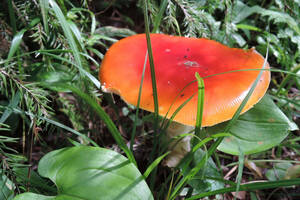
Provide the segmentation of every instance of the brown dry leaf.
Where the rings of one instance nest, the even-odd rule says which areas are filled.
[[[241,191],[237,192],[231,192],[233,196],[237,198],[238,199],[244,200],[246,197],[246,191]]]
[[[260,168],[256,166],[257,165],[253,162],[248,160],[245,161],[245,166],[250,170],[256,174],[254,175],[260,177],[258,178],[263,178],[263,176]]]

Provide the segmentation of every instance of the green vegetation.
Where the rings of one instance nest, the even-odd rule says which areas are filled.
[[[141,0],[137,1],[111,0],[37,0],[33,1],[13,0],[0,0],[0,195],[0,200],[61,199],[65,200],[88,199],[197,199],[208,197],[215,199],[300,199],[300,133],[298,129],[300,121],[300,0],[272,0],[268,1],[246,0]],[[251,96],[251,90],[232,120],[209,128],[201,128],[202,111],[205,91],[198,89],[198,117],[192,144],[192,150],[183,160],[178,167],[171,169],[163,166],[163,159],[169,154],[163,142],[165,129],[170,123],[159,123],[156,85],[153,89],[156,110],[153,114],[127,104],[118,97],[103,92],[98,77],[99,69],[106,50],[115,42],[124,37],[143,32],[151,32],[190,37],[206,37],[220,42],[228,46],[247,49],[253,47],[265,57],[272,67],[272,78],[268,93],[257,105],[242,116],[238,117],[249,96]],[[199,88],[203,88],[203,80],[198,74],[194,80],[198,82]],[[151,60],[152,48],[148,45],[152,73],[156,67]],[[192,134],[184,133],[175,139],[181,139]],[[157,78],[153,74],[152,83]],[[252,87],[258,82],[259,76]]]

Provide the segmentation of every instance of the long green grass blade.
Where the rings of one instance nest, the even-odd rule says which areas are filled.
[[[91,82],[98,88],[100,88],[100,83],[98,79],[97,79],[87,71],[71,61],[63,57],[53,54],[49,53],[46,51],[38,51],[42,54],[50,56],[54,58],[62,61],[67,63],[71,65],[73,65],[78,68],[81,73],[90,79]]]
[[[39,119],[43,120],[60,128],[68,131],[75,134],[76,135],[83,138],[88,141],[93,145],[96,147],[99,147],[99,145],[92,140],[90,138],[83,134],[61,123],[51,119],[37,115],[34,114],[29,112],[25,112],[16,107],[9,107],[9,109],[13,112],[18,113],[16,114],[26,115],[30,116],[30,117]]]
[[[161,123],[162,129],[165,130],[169,127],[169,125],[173,120],[179,111],[196,95],[196,92],[193,94],[177,108],[176,109],[169,118],[169,120],[168,120],[168,116],[172,107],[176,101],[181,95],[185,89],[193,83],[196,81],[191,81],[181,89],[173,100],[170,106]],[[166,125],[166,121],[169,121],[167,123]]]
[[[84,51],[85,49],[83,42],[83,39],[81,34],[82,34],[78,27],[76,25],[73,21],[68,20],[65,22],[67,22],[70,29],[74,37],[75,40],[76,38],[77,44],[79,44],[81,50]],[[79,51],[80,53],[80,50]]]
[[[55,14],[60,23],[65,35],[67,39],[73,54],[76,63],[75,67],[76,65],[78,68],[80,73],[84,72],[84,67],[83,63],[85,62],[83,58],[80,56],[80,52],[78,48],[72,32],[72,29],[66,19],[62,11],[55,1],[53,0],[49,0],[49,4],[50,4]],[[89,79],[94,83],[97,88],[100,88],[100,84],[96,84],[96,82],[92,76],[88,76]],[[88,74],[83,74],[86,75]]]
[[[92,140],[90,138],[83,134],[65,125],[51,119],[45,117],[33,116],[36,117],[47,122],[56,126],[63,129],[75,134],[76,135],[80,137],[85,139],[86,141],[90,142],[93,146],[98,147],[100,146]]]
[[[171,152],[166,152],[166,153],[160,156],[153,162],[152,162],[150,166],[149,165],[147,169],[144,173],[143,175],[146,179],[148,177],[152,170],[153,171],[155,168],[162,160],[163,159]]]
[[[13,30],[13,34],[15,35],[17,31],[16,20],[15,13],[14,11],[12,2],[14,1],[10,0],[7,0],[8,9],[9,13],[10,23]]]
[[[154,112],[157,119],[159,114],[158,103],[157,90],[156,79],[154,63],[153,55],[152,50],[151,39],[150,37],[149,22],[147,11],[148,11],[148,4],[147,0],[145,0],[144,3],[144,11],[145,29],[147,43],[147,47],[149,60],[151,75],[152,86],[153,92],[154,110]]]
[[[160,25],[163,14],[168,4],[168,0],[163,0],[162,5],[161,3],[160,9],[157,16],[156,17],[154,21],[154,23],[152,33],[157,33],[159,28],[159,24]]]
[[[251,191],[267,189],[283,187],[287,187],[296,185],[300,185],[300,179],[298,178],[295,179],[285,180],[272,181],[264,182],[255,182],[241,185],[239,191]],[[233,187],[229,187],[218,190],[212,191],[207,192],[192,196],[191,198],[185,199],[188,200],[194,200],[214,195],[227,193],[230,192],[235,192],[236,188],[236,186],[231,186]]]
[[[166,118],[164,118],[164,120],[162,122],[162,130],[166,130],[173,121],[173,120],[179,111],[195,96],[195,94],[194,94],[185,101],[177,108],[176,109],[173,113],[170,118],[165,125]],[[167,112],[166,116],[168,114]]]
[[[134,138],[135,138],[136,133],[136,129],[138,118],[140,104],[142,91],[143,84],[144,78],[146,67],[148,55],[148,51],[147,50],[145,57],[144,65],[143,68],[142,75],[140,83],[138,97],[136,109],[134,122],[131,136],[130,145],[130,150],[133,151]]]
[[[277,97],[279,95],[282,89],[288,82],[289,84],[290,79],[294,77],[293,76],[292,74],[288,74],[283,80],[279,86],[276,93]],[[297,74],[299,70],[300,72],[300,64],[298,65],[292,69],[291,73],[298,75]]]
[[[156,80],[154,64],[151,41],[148,14],[148,1],[144,0],[144,13],[145,29],[147,44],[148,55],[150,67],[152,86],[153,93],[154,111],[154,142],[152,151],[150,155],[150,162],[154,161],[154,156],[156,152],[158,145],[158,125],[159,115],[157,91]],[[158,168],[155,168],[153,173],[152,173],[150,185],[150,189],[153,189],[154,187],[155,180],[156,176],[156,169]]]
[[[26,31],[26,29],[23,29],[15,35],[12,41],[11,46],[7,59],[11,59],[14,55],[17,50],[18,50],[20,45],[22,41],[23,36]]]
[[[50,4],[56,16],[60,23],[66,37],[73,52],[75,60],[78,66],[82,67],[82,64],[78,49],[75,41],[68,23],[62,11],[55,1],[56,0],[49,0],[49,4]]]
[[[47,0],[39,0],[42,16],[44,28],[46,34],[49,35],[50,32],[49,31],[48,17],[49,5],[49,1]]]
[[[267,50],[264,63],[261,70],[256,79],[249,90],[246,96],[243,100],[241,104],[235,113],[233,117],[229,122],[225,128],[224,132],[229,132],[230,129],[234,123],[235,123],[239,116],[249,99],[253,93],[263,73],[265,68],[266,68],[268,55],[268,48]]]

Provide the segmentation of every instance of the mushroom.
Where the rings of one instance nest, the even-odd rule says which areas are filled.
[[[197,96],[198,86],[194,76],[197,71],[203,79],[205,87],[204,108],[203,112],[202,127],[211,126],[225,121],[231,119],[238,108],[257,77],[264,63],[264,58],[252,48],[248,50],[234,48],[230,48],[215,41],[202,38],[190,38],[157,34],[150,35],[153,54],[157,86],[157,92],[159,107],[159,115],[170,118],[177,108],[193,95],[191,99],[177,114],[173,120],[178,123],[170,126],[171,132],[167,133],[170,137],[190,131],[196,123],[197,105]],[[140,84],[147,50],[146,34],[139,34],[122,39],[118,42],[112,45],[105,55],[100,68],[99,77],[103,87],[108,92],[112,92],[121,96],[123,100],[132,105],[136,105],[138,97]],[[151,76],[149,61],[147,61],[140,103],[140,108],[153,112],[154,110]],[[265,70],[262,75],[259,83],[241,113],[246,112],[263,97],[268,87],[270,80],[270,72]],[[188,146],[184,146],[179,145],[179,152],[183,151],[181,155],[175,153],[175,158],[171,156],[170,163],[166,162],[168,166],[175,166],[189,149],[189,145],[189,141],[184,141]],[[266,64],[266,69],[270,66]]]

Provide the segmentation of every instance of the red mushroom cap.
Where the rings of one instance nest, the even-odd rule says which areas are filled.
[[[168,119],[177,108],[198,91],[197,82],[194,81],[196,71],[204,79],[205,91],[203,117],[202,126],[210,126],[231,119],[252,85],[259,73],[259,70],[241,71],[212,76],[212,75],[236,70],[261,69],[264,63],[264,58],[253,49],[246,50],[234,48],[230,48],[215,41],[205,39],[189,38],[159,34],[151,34],[151,41],[154,60],[159,108],[159,115],[165,116],[171,106]],[[146,34],[140,34],[125,38],[112,45],[106,54],[100,68],[99,78],[106,90],[118,94],[127,102],[136,106],[144,63],[147,50]],[[147,63],[142,92],[140,108],[153,112],[154,108],[150,68],[148,60]],[[197,94],[179,111],[174,120],[180,123],[194,126],[196,122],[197,104]],[[247,111],[264,96],[270,81],[270,73],[267,69],[263,74],[254,92],[244,108],[242,112]],[[267,64],[266,69],[270,66]],[[179,92],[186,87],[181,93]]]

